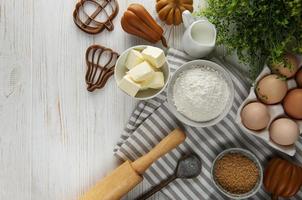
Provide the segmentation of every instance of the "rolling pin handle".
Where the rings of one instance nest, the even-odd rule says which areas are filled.
[[[138,173],[142,175],[152,164],[162,156],[169,152],[170,151],[175,148],[185,140],[186,136],[184,132],[181,129],[177,128],[168,135],[148,153],[135,161],[131,164],[134,170]]]

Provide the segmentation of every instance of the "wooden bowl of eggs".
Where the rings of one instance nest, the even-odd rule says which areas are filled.
[[[236,121],[243,130],[248,133],[261,138],[274,148],[291,156],[295,155],[296,151],[295,142],[298,140],[302,130],[302,69],[300,60],[297,56],[297,64],[289,73],[288,69],[286,72],[282,71],[273,72],[269,67],[265,66],[263,70],[258,77],[254,86],[250,90],[249,96],[245,100],[239,108],[237,114]]]

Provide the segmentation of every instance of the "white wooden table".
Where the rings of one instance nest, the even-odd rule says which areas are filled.
[[[0,200],[74,200],[109,171],[117,166],[118,162],[112,151],[136,102],[119,91],[112,78],[104,89],[91,93],[87,92],[84,77],[86,70],[84,59],[84,54],[88,46],[95,43],[110,47],[120,53],[127,48],[136,44],[147,43],[123,32],[120,25],[120,19],[127,5],[135,1],[119,0],[120,12],[114,22],[115,28],[113,32],[105,31],[95,36],[89,35],[79,30],[73,22],[72,14],[76,0],[1,0],[0,5],[0,130]],[[181,28],[171,33],[169,42],[173,46],[179,45],[179,38],[182,33]],[[154,14],[155,0],[135,0],[145,5]],[[145,184],[141,184],[125,198],[132,199],[143,190]],[[151,199],[164,199],[158,194]]]

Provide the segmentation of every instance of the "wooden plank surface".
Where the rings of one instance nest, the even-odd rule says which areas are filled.
[[[73,23],[72,14],[76,1],[48,0],[1,0],[0,5],[0,138],[0,200],[73,200],[109,171],[117,166],[118,162],[114,156],[112,151],[136,102],[119,91],[112,77],[104,89],[91,93],[86,91],[84,78],[85,70],[84,55],[86,48],[92,44],[101,44],[116,50],[120,53],[131,46],[138,44],[146,44],[146,42],[130,36],[122,31],[120,21],[122,14],[129,4],[133,2],[139,2],[143,4],[155,15],[154,0],[119,1],[120,9],[118,16],[114,21],[115,28],[113,32],[105,31],[98,35],[91,36],[79,30]],[[170,45],[179,48],[183,27],[172,29],[165,27]],[[124,199],[132,199],[146,188],[146,184],[141,184]],[[164,199],[158,193],[150,199]]]
[[[20,1],[0,1],[0,199],[31,199],[31,173],[32,169],[31,164],[31,131],[32,97],[31,82],[32,62],[31,57],[32,37],[31,33],[32,29],[32,18],[33,20],[32,6],[33,2],[31,0],[27,1],[20,0]]]

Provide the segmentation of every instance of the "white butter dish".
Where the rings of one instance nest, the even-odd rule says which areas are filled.
[[[152,67],[153,70],[156,70],[156,72],[159,71],[163,73],[164,85],[161,87],[157,89],[149,88],[149,84],[148,82],[146,86],[141,83],[144,81],[137,82],[140,86],[140,90],[133,96],[134,93],[128,94],[123,88],[119,87],[123,92],[132,97],[138,100],[145,100],[150,99],[155,97],[162,92],[163,92],[169,81],[170,75],[170,69],[168,63],[165,58],[165,61],[163,65],[160,69],[155,69]],[[135,50],[139,52],[141,52],[149,46],[146,45],[141,45],[137,46],[134,46],[124,51],[119,57],[117,61],[115,66],[114,73],[115,80],[118,86],[120,82],[126,74],[128,74],[131,76],[131,73],[129,74],[129,69],[125,66],[126,60],[127,62],[128,55],[130,51]],[[156,82],[153,83],[156,88],[159,83],[159,81],[155,80]],[[144,77],[141,79],[146,79],[151,78],[153,77]],[[131,68],[134,69],[135,67]]]

